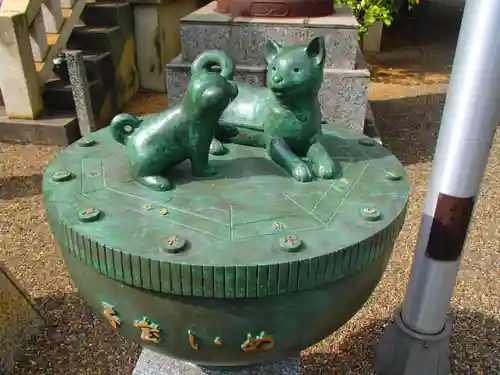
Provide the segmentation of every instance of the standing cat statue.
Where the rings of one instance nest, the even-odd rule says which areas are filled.
[[[324,179],[334,178],[338,172],[334,162],[322,143],[321,122],[322,118],[318,95],[323,79],[325,56],[325,42],[323,37],[316,37],[306,45],[294,45],[286,46],[273,40],[268,40],[266,46],[266,59],[268,64],[267,87],[258,87],[243,83],[238,83],[238,96],[224,111],[219,121],[219,128],[211,145],[210,151],[213,155],[221,153],[223,146],[220,141],[265,148],[269,157],[288,172],[298,182],[310,182],[315,176]],[[192,64],[192,72],[209,70],[215,65],[219,66],[225,78],[232,80],[234,64],[225,53],[218,51],[205,51]],[[302,159],[307,158],[308,163]]]
[[[171,190],[172,186],[171,182],[165,174],[169,169],[186,160],[190,160],[193,176],[204,177],[213,176],[215,172],[208,164],[210,144],[214,136],[218,121],[223,111],[238,94],[238,87],[233,83],[228,81],[219,73],[202,71],[193,73],[184,97],[180,104],[158,113],[141,117],[137,117],[130,114],[120,114],[114,117],[109,128],[113,138],[118,142],[124,145],[132,176],[140,183],[154,190],[161,191]]]

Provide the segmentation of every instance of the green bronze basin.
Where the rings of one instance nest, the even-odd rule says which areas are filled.
[[[217,367],[247,366],[293,356],[334,332],[345,323],[362,307],[377,285],[385,269],[405,217],[409,186],[403,166],[389,151],[369,138],[342,127],[326,134],[326,147],[342,172],[334,179],[299,183],[267,158],[263,149],[228,144],[229,153],[209,160],[219,175],[209,178],[193,178],[188,164],[183,163],[168,173],[176,189],[165,192],[153,191],[135,181],[130,175],[123,146],[114,141],[107,127],[68,147],[48,167],[44,176],[43,191],[47,215],[51,228],[61,247],[65,263],[81,295],[89,305],[126,338],[157,352],[201,365]]]

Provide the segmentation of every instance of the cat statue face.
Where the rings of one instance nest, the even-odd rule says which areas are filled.
[[[325,51],[325,42],[324,37],[316,37],[310,41],[308,45],[284,45],[271,39],[266,42],[266,60],[268,65],[267,82],[267,87],[271,89],[277,96],[287,96],[299,94],[317,94],[323,80],[323,75],[326,52]]]

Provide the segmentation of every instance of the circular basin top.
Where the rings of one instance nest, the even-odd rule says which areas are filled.
[[[189,162],[181,164],[167,174],[176,187],[168,192],[153,191],[135,181],[130,174],[123,146],[113,140],[107,127],[71,145],[53,160],[44,174],[43,191],[48,219],[55,234],[65,251],[100,272],[124,283],[151,290],[174,294],[218,298],[249,298],[291,292],[321,285],[360,270],[382,254],[389,244],[391,248],[403,224],[408,199],[409,185],[404,168],[391,152],[369,138],[346,128],[334,127],[334,131],[325,133],[327,148],[339,166],[339,176],[331,180],[317,180],[307,183],[297,182],[266,156],[263,149],[228,144],[229,153],[224,156],[210,156],[210,164],[217,169],[219,175],[209,178],[193,178],[190,172]]]

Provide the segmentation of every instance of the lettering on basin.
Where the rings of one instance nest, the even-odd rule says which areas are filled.
[[[269,336],[264,331],[257,335],[254,339],[250,333],[247,334],[247,338],[241,345],[241,349],[246,352],[262,351],[269,350],[273,350],[275,342],[273,337]]]
[[[142,319],[135,321],[134,326],[141,329],[141,340],[156,343],[160,343],[160,329],[159,325],[153,322],[147,317],[143,317]]]
[[[104,310],[104,315],[108,320],[109,321],[111,326],[115,329],[117,329],[121,324],[120,316],[119,315],[115,309],[114,305],[104,301],[102,301],[102,303]]]
[[[196,337],[194,332],[190,330],[188,332],[189,342],[191,347],[196,350],[199,350],[199,346],[197,342],[196,341]]]
[[[284,229],[284,225],[282,223],[278,222],[273,222],[272,224],[272,228],[274,232],[280,232]]]

